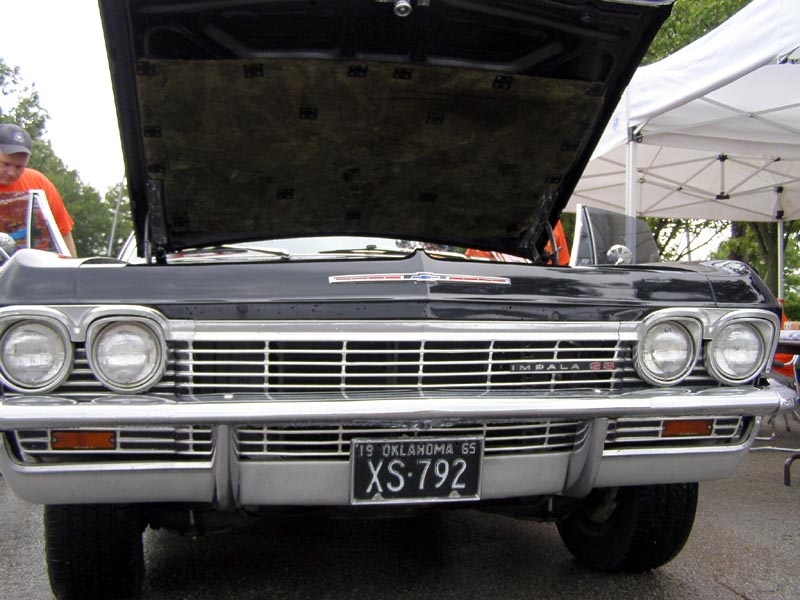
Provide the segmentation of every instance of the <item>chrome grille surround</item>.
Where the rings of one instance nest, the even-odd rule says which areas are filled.
[[[739,444],[746,438],[754,423],[753,417],[731,416],[704,416],[657,418],[621,418],[609,419],[605,445],[605,450],[629,450],[655,448],[669,448],[722,446]],[[711,420],[711,429],[708,435],[673,436],[667,437],[663,435],[665,423],[670,420],[695,420]]]
[[[440,424],[424,428],[363,424],[248,425],[235,427],[234,432],[234,442],[237,455],[243,460],[335,460],[348,461],[350,456],[350,441],[354,438],[415,438],[476,435],[484,437],[484,452],[486,456],[514,456],[573,451],[584,443],[588,429],[587,423],[582,421],[543,420],[526,422],[504,421],[500,422]]]

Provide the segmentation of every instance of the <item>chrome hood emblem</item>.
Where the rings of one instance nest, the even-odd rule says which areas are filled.
[[[429,272],[417,272],[415,273],[395,273],[373,274],[342,275],[329,277],[329,283],[355,283],[412,282],[437,283],[442,282],[487,284],[500,285],[510,285],[510,278],[456,274],[444,274]]]

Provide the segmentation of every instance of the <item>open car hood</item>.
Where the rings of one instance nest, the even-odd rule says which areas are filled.
[[[132,209],[140,251],[166,252],[209,244],[280,237],[334,234],[377,235],[521,253],[546,241],[546,221],[555,224],[625,86],[669,9],[668,0],[631,3],[571,0],[410,0],[291,1],[236,0],[100,0],[122,137]]]

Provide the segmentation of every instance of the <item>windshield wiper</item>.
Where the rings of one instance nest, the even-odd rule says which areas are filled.
[[[414,249],[386,248],[382,248],[371,244],[364,247],[324,250],[318,251],[318,254],[351,254],[366,255],[389,256],[406,256],[414,252]]]
[[[255,246],[237,245],[222,245],[216,247],[237,252],[249,252],[269,255],[284,259],[289,259],[292,255],[285,250],[276,248],[267,248]]]

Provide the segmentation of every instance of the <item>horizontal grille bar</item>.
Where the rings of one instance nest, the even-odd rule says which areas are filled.
[[[665,436],[664,431],[669,421],[686,419],[632,418],[618,418],[609,421],[605,449],[632,449],[695,446],[705,446],[726,445],[739,443],[745,436],[752,424],[752,418],[736,416],[703,416],[691,418],[698,420],[711,422],[709,433],[704,435]]]
[[[350,460],[350,443],[353,438],[415,438],[473,435],[483,436],[485,440],[485,455],[493,456],[524,455],[570,451],[582,444],[586,437],[587,427],[586,422],[564,421],[537,421],[521,423],[496,422],[479,424],[463,424],[434,427],[422,430],[392,427],[344,425],[267,426],[255,425],[236,427],[234,433],[236,451],[242,460]]]
[[[112,433],[113,449],[53,449],[54,430],[31,430],[14,432],[25,461],[39,460],[47,462],[48,458],[67,456],[76,460],[90,460],[96,462],[106,460],[125,460],[133,455],[146,460],[207,460],[213,452],[213,431],[212,427],[187,426],[180,427],[81,428],[72,430],[66,429],[57,431],[75,431],[86,432],[99,431]]]

